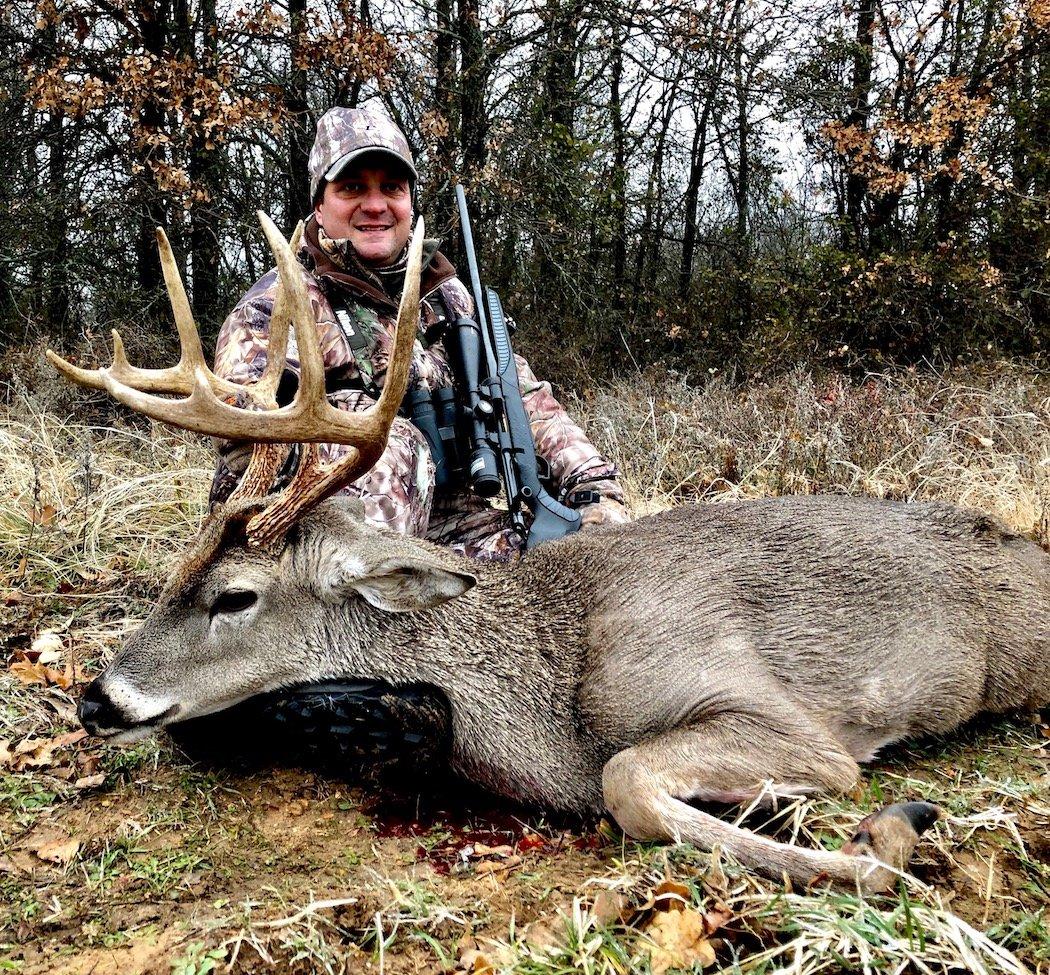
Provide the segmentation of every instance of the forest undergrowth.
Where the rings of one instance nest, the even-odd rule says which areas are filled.
[[[920,846],[912,878],[886,898],[794,889],[756,879],[719,854],[626,841],[613,824],[561,821],[440,785],[431,796],[388,794],[374,785],[290,769],[245,771],[194,765],[165,738],[123,749],[92,743],[76,730],[75,696],[143,617],[204,510],[211,465],[209,445],[194,437],[116,415],[90,394],[60,400],[12,380],[0,420],[0,461],[7,488],[0,497],[0,554],[5,672],[0,678],[0,968],[22,972],[437,971],[526,973],[664,971],[677,967],[753,972],[794,971],[1050,972],[1050,730],[1038,714],[976,723],[955,736],[896,748],[870,768],[853,795],[790,803],[770,826],[785,841],[836,847],[867,812],[888,801],[921,797],[941,803],[949,815]],[[986,510],[1022,533],[1047,540],[1050,449],[1050,377],[1025,364],[997,363],[957,372],[903,371],[854,379],[802,370],[740,387],[716,377],[699,388],[676,376],[639,377],[565,397],[571,411],[620,467],[632,510],[639,515],[684,502],[727,503],[765,495],[834,492],[911,500],[941,499]]]

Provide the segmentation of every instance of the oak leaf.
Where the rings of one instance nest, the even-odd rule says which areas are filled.
[[[716,961],[714,950],[707,938],[704,917],[692,908],[684,909],[658,912],[645,930],[645,934],[652,940],[651,969],[653,975],[661,975],[673,968],[689,969],[697,964],[705,968]]]
[[[34,851],[40,859],[64,866],[75,858],[80,848],[80,841],[69,837],[60,837],[60,838],[44,843]]]

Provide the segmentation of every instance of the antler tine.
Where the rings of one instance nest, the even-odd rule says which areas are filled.
[[[324,383],[324,365],[316,334],[315,320],[303,280],[302,274],[298,272],[293,252],[276,227],[267,215],[259,211],[258,215],[277,265],[281,290],[286,297],[295,334],[300,366],[299,387],[295,403],[302,404],[309,411],[318,404],[326,405]]]
[[[263,374],[253,388],[257,403],[267,404],[268,408],[277,408],[276,392],[286,364],[289,330],[292,314],[288,292],[283,277],[279,277],[270,322],[267,361]],[[294,257],[300,246],[304,225],[301,220],[293,232],[288,248]],[[259,210],[259,218],[265,230],[267,222],[273,227],[268,217]]]
[[[410,244],[405,277],[399,309],[394,341],[388,362],[384,385],[374,410],[379,424],[388,432],[407,391],[413,350],[418,330],[422,255],[425,227],[423,218],[419,216]]]
[[[177,265],[167,237],[162,228],[157,228],[156,233],[162,269],[180,341],[180,360],[175,366],[162,369],[134,368],[127,358],[119,332],[112,330],[113,352],[111,365],[103,369],[87,370],[74,366],[51,350],[46,350],[46,357],[64,376],[77,384],[114,393],[114,383],[146,393],[163,393],[187,396],[194,391],[196,371],[202,370],[208,385],[215,394],[226,396],[243,393],[244,387],[220,378],[207,369],[198,333]]]
[[[254,401],[264,410],[278,409],[277,390],[286,364],[289,329],[291,314],[288,292],[283,279],[279,275],[271,314],[266,365],[263,374],[253,388]],[[288,447],[283,444],[256,442],[247,468],[229,499],[229,503],[236,503],[244,499],[262,499],[270,489],[288,454]],[[293,233],[288,246],[293,256],[298,252],[304,225],[300,220]],[[260,222],[266,227],[269,218],[259,212]]]
[[[193,316],[189,301],[167,235],[161,227],[156,227],[156,236],[163,276],[165,281],[180,343],[181,355],[176,369],[191,375],[193,370],[206,365],[198,331]]]
[[[304,512],[352,482],[375,465],[385,448],[390,430],[406,391],[419,318],[420,277],[425,224],[420,216],[411,240],[395,335],[380,400],[363,413],[347,413],[330,405],[321,393],[317,421],[326,425],[330,440],[351,445],[350,453],[327,468],[321,468],[315,443],[304,443],[303,455],[294,478],[275,503],[252,518],[247,527],[248,542],[257,547],[272,547]],[[300,363],[304,366],[308,355],[320,356],[318,349],[306,350],[300,344]],[[305,383],[301,383],[298,399],[303,395]],[[308,408],[317,399],[302,404]],[[351,429],[356,429],[356,436],[350,437]]]

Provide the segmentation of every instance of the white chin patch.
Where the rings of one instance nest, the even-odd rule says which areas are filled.
[[[127,745],[140,741],[149,737],[155,733],[159,726],[144,725],[106,737],[106,742],[119,745]]]
[[[173,709],[174,701],[145,694],[122,678],[118,676],[105,680],[105,691],[110,700],[126,718],[130,724],[148,724],[157,720]],[[131,733],[135,733],[139,729],[132,729]]]

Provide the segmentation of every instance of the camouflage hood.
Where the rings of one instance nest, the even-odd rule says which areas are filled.
[[[410,147],[404,135],[379,102],[374,100],[359,108],[332,108],[318,122],[316,137],[309,158],[308,167],[311,178],[311,200],[315,203],[326,182],[336,179],[356,159],[368,153],[380,153],[407,170],[410,186],[414,197],[417,175]]]

